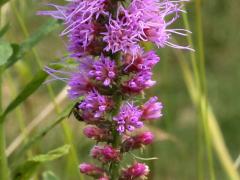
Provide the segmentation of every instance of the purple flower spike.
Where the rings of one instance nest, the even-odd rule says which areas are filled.
[[[120,111],[118,115],[114,117],[113,116],[113,120],[117,122],[117,126],[118,126],[117,130],[119,133],[123,133],[127,131],[132,131],[143,126],[143,122],[140,121],[141,115],[142,115],[142,111],[137,108],[139,107],[135,107],[133,104],[127,103],[125,103],[120,109]]]
[[[122,171],[121,175],[120,180],[130,180],[141,179],[145,179],[149,172],[149,167],[146,165],[142,163],[136,163],[134,164],[130,167]]]
[[[61,19],[64,23],[66,27],[60,35],[66,35],[69,41],[68,46],[69,56],[74,59],[78,67],[75,73],[56,70],[49,68],[44,68],[53,78],[67,82],[69,87],[68,93],[70,98],[80,101],[74,107],[72,111],[76,119],[90,126],[85,127],[83,132],[86,137],[101,143],[101,146],[97,145],[92,148],[90,156],[99,161],[100,167],[90,164],[84,163],[80,165],[80,171],[84,174],[88,175],[97,180],[108,180],[112,179],[125,180],[141,180],[146,179],[150,169],[145,164],[136,162],[119,173],[119,167],[114,164],[121,164],[122,156],[132,150],[139,149],[153,142],[154,136],[150,131],[135,134],[135,130],[144,126],[144,122],[148,120],[159,119],[162,115],[163,104],[159,102],[157,97],[153,97],[143,104],[136,106],[132,102],[136,96],[152,86],[156,83],[152,78],[152,71],[155,65],[160,61],[160,57],[153,51],[145,51],[142,46],[142,43],[147,42],[152,43],[159,48],[169,46],[175,48],[193,50],[187,46],[181,46],[170,42],[174,33],[185,37],[190,31],[183,29],[171,29],[168,27],[177,20],[182,12],[182,2],[189,0],[132,0],[128,1],[120,0],[67,0],[70,2],[65,6],[49,4],[57,10],[40,12],[41,15],[49,15],[56,19]],[[84,98],[80,102],[81,95]]]
[[[156,96],[151,98],[141,107],[142,112],[143,110],[142,117],[140,117],[144,120],[158,119],[158,118],[162,117],[162,112],[163,106],[161,102],[157,102],[158,100],[158,99]]]
[[[133,78],[123,84],[123,91],[125,92],[134,93],[138,93],[145,89],[152,87],[156,82],[151,79],[152,77],[152,72],[148,71],[142,71],[138,73],[133,77]]]
[[[113,81],[116,77],[117,73],[116,63],[108,58],[107,58],[102,55],[101,55],[99,59],[100,60],[95,61],[92,66],[92,70],[89,71],[88,76],[92,78],[102,82],[104,86],[109,86]]]
[[[83,114],[87,114],[89,116],[91,113],[92,118],[97,119],[101,118],[107,110],[111,109],[111,108],[113,104],[111,99],[105,96],[101,95],[95,90],[92,91],[88,93],[88,94],[82,102],[80,103],[79,108],[79,109],[83,111]]]

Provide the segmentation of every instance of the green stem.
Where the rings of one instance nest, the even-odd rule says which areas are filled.
[[[198,127],[198,145],[199,153],[198,151],[199,164],[198,171],[199,175],[199,179],[203,179],[203,165],[202,161],[203,157],[203,150],[204,142],[203,138],[206,138],[205,139],[208,161],[209,170],[211,179],[214,180],[215,178],[214,167],[212,153],[212,142],[209,130],[208,123],[208,115],[207,92],[206,78],[205,67],[204,51],[203,36],[202,27],[201,4],[201,0],[196,0],[195,4],[196,16],[197,42],[197,52],[195,53],[191,52],[190,56],[191,58],[191,63],[193,70],[195,82],[195,85],[198,90],[197,96],[198,100],[198,102],[196,105],[197,112],[200,119]],[[185,27],[186,29],[190,29],[187,14],[183,14],[183,18]],[[187,39],[190,46],[193,47],[193,45],[192,36],[188,36]],[[203,100],[202,96],[206,97]]]
[[[120,166],[119,162],[115,162],[111,163],[109,170],[111,176],[111,180],[117,180],[119,176],[119,166]],[[113,136],[113,140],[112,145],[114,148],[118,148],[120,144],[121,140],[119,133],[116,129],[116,127],[114,127],[113,131],[112,129]],[[119,111],[121,104],[122,100],[121,95],[116,95],[116,98],[114,102],[116,103],[115,109],[115,113],[113,113],[113,116],[117,114]]]
[[[203,180],[204,178],[204,168],[203,163],[204,155],[204,151],[203,128],[203,124],[201,120],[201,113],[200,109],[201,107],[199,102],[196,106],[196,110],[199,117],[200,118],[198,122],[197,129],[198,148],[198,154],[197,158],[198,158],[197,170],[198,174],[198,178],[199,180]],[[190,52],[191,66],[192,66],[195,82],[194,82],[197,89],[201,89],[200,73],[197,62],[196,53],[194,52]],[[183,13],[183,19],[184,25],[186,29],[190,30],[190,27],[188,19],[187,13]],[[188,37],[187,35],[187,40],[190,47],[194,48],[192,37],[190,34]],[[198,94],[198,98],[200,99],[200,94]]]
[[[203,34],[202,23],[201,4],[201,0],[196,0],[195,4],[196,16],[196,21],[198,45],[198,49],[199,67],[200,85],[201,83],[199,94],[199,104],[200,116],[202,120],[205,137],[207,154],[208,159],[208,163],[210,174],[210,178],[211,180],[215,180],[215,176],[213,159],[212,146],[212,139],[209,131],[208,118],[208,112],[207,93],[206,75],[205,64],[204,51]],[[200,97],[204,95],[204,98]]]
[[[117,84],[118,90],[117,90],[113,96],[114,103],[115,103],[113,112],[112,113],[112,117],[118,114],[119,111],[122,103],[122,96],[120,91],[117,91],[120,90],[121,79],[119,78],[116,80]],[[114,162],[110,164],[109,170],[111,178],[111,180],[117,180],[119,176],[119,166],[120,166],[119,162]],[[115,148],[119,148],[121,142],[121,138],[119,133],[116,129],[116,124],[115,124],[112,130],[113,137],[112,146]],[[116,60],[117,66],[120,67],[120,53],[116,53],[118,54],[114,54],[112,58]]]
[[[3,180],[8,180],[9,178],[9,171],[8,166],[7,159],[5,151],[6,146],[5,139],[5,135],[4,122],[0,118],[0,179]],[[2,112],[2,67],[0,67],[0,115]]]

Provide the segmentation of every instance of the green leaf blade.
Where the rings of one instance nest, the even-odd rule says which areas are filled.
[[[45,71],[41,70],[34,76],[34,77],[25,87],[19,94],[7,107],[2,116],[4,117],[10,112],[13,110],[20,104],[29,97],[32,93],[36,91],[46,79],[48,75]],[[2,119],[4,119],[3,117]]]
[[[2,41],[0,41],[0,66],[1,66],[7,63],[8,59],[10,58],[13,53],[13,50],[11,46],[8,42]]]
[[[26,53],[30,50],[36,45],[45,37],[50,33],[60,27],[61,21],[57,20],[49,20],[43,25],[34,33],[32,35],[19,45],[15,44],[12,44],[13,52],[12,56],[10,57],[9,58],[7,63],[5,66],[5,70],[13,65],[20,59],[24,57]]]
[[[31,158],[22,164],[18,166],[14,172],[13,173],[13,179],[18,180],[27,180],[31,178],[31,177],[39,166],[43,163],[55,160],[69,153],[71,145],[65,145],[50,151],[46,154],[43,154],[35,156]]]

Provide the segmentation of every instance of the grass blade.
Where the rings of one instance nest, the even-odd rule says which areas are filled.
[[[44,70],[40,70],[34,77],[24,88],[17,96],[7,107],[6,109],[1,116],[2,116],[2,119],[0,120],[4,121],[7,114],[14,110],[16,107],[24,101],[39,88],[46,79],[48,76],[48,75]],[[58,68],[61,66],[56,66],[56,64],[54,68]]]
[[[75,103],[70,103],[65,109],[58,117],[57,119],[53,121],[50,125],[47,126],[37,133],[30,138],[24,145],[19,148],[18,149],[18,154],[17,152],[13,159],[16,159],[18,157],[22,157],[22,156],[32,145],[36,143],[40,140],[47,135],[47,133],[57,126],[58,125],[66,118],[67,118],[74,104]]]
[[[1,66],[7,63],[8,60],[11,55],[12,55],[13,51],[11,45],[7,42],[1,40],[0,43],[0,66]]]
[[[69,153],[70,149],[70,145],[65,145],[63,146],[58,148],[50,151],[47,154],[43,154],[35,156],[31,158],[22,164],[17,167],[13,173],[13,179],[18,180],[27,180],[31,178],[31,177],[38,167],[40,165],[43,163],[47,162],[52,161],[61,157]]]
[[[12,56],[8,59],[8,61],[5,66],[5,70],[13,65],[20,59],[39,42],[47,35],[53,31],[60,27],[61,22],[56,20],[49,20],[34,33],[29,37],[22,43],[20,45],[12,44],[13,52]]]

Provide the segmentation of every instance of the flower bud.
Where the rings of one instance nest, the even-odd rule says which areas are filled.
[[[146,165],[142,163],[137,163],[133,164],[130,168],[129,166],[128,168],[123,170],[121,173],[120,180],[128,180],[141,179],[145,179],[149,172],[149,167]]]
[[[103,176],[104,176],[105,173],[104,170],[92,164],[86,163],[82,163],[81,165],[80,163],[79,169],[80,167],[80,172],[89,176],[99,178]]]
[[[145,145],[151,144],[153,142],[154,136],[151,132],[147,131],[148,132],[144,132],[135,136],[129,138],[124,141],[122,145],[122,150],[123,152],[127,152],[131,150],[140,148],[144,146]]]
[[[156,96],[151,98],[142,106],[141,110],[143,111],[141,119],[142,118],[144,120],[157,119],[161,117],[162,115],[162,110],[163,106],[161,102],[157,102],[158,98]]]
[[[152,70],[152,69],[160,60],[160,59],[154,51],[143,52],[145,51],[143,49],[139,49],[136,55],[134,57],[132,54],[128,53],[123,56],[123,62],[125,67],[124,70],[126,72],[138,72],[148,70]]]
[[[120,151],[108,145],[107,145],[103,147],[99,146],[94,146],[91,151],[91,156],[96,159],[97,159],[102,162],[105,163],[116,161],[119,161],[121,159],[120,155]]]
[[[104,129],[101,129],[97,127],[91,126],[84,128],[83,132],[86,137],[93,139],[99,142],[108,141],[110,138],[111,140],[111,137],[108,132]]]

